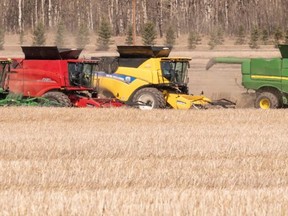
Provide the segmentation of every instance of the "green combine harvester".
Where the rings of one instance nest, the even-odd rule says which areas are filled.
[[[213,65],[217,63],[232,64],[241,64],[242,76],[242,85],[248,90],[254,90],[256,93],[255,103],[254,104],[255,108],[270,109],[282,108],[288,106],[288,45],[279,45],[279,49],[281,53],[282,58],[246,58],[224,57],[214,58],[209,61],[206,67],[206,70],[210,69]]]

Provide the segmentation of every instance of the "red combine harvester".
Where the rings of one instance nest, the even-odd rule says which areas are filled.
[[[78,49],[74,50],[70,49],[59,49],[56,47],[28,47],[23,46],[22,49],[26,58],[13,58],[9,61],[2,60],[2,64],[0,68],[2,68],[0,79],[1,87],[2,92],[17,94],[21,95],[26,98],[43,97],[54,103],[64,107],[121,107],[123,104],[113,99],[102,99],[98,98],[97,89],[92,87],[93,75],[93,71],[96,71],[98,67],[98,60],[93,60],[79,59],[79,56],[82,50]],[[8,61],[10,65],[6,66]]]

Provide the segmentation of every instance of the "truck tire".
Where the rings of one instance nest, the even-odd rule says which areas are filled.
[[[138,90],[133,97],[133,103],[139,103],[139,108],[142,110],[148,110],[165,108],[166,106],[166,101],[163,95],[158,89],[154,88],[145,88]]]
[[[276,109],[280,107],[280,99],[274,94],[270,92],[263,92],[259,94],[257,94],[255,102],[255,108],[268,109]]]
[[[73,106],[68,96],[65,94],[61,92],[56,91],[52,91],[50,92],[45,93],[42,97],[47,99],[51,102],[51,106],[70,107]]]

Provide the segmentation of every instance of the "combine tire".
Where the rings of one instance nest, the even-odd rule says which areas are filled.
[[[138,103],[141,110],[148,110],[165,108],[166,106],[166,101],[163,95],[160,91],[155,88],[143,88],[136,92],[134,96],[133,97],[133,103]]]
[[[51,102],[50,106],[69,107],[73,106],[68,96],[65,94],[61,92],[56,91],[52,91],[50,92],[45,93],[42,97],[47,99]]]
[[[258,95],[257,93],[255,104],[255,108],[268,109],[275,109],[280,107],[280,101],[278,97],[274,94],[270,92],[263,92]]]

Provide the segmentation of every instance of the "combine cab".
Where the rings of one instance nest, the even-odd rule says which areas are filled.
[[[93,73],[98,64],[98,61],[79,59],[79,56],[82,50],[70,50],[72,49],[59,50],[55,47],[21,47],[26,57],[23,59],[17,58],[0,62],[2,67],[1,82],[2,91],[15,94],[20,95],[24,98],[45,98],[55,104],[65,107],[69,107],[73,106],[78,107],[101,107],[120,106],[123,104],[113,99],[98,99],[96,89],[92,87]]]
[[[102,94],[107,97],[116,98],[125,104],[138,106],[141,109],[168,108],[181,109],[200,108],[204,108],[209,104],[225,106],[234,105],[232,102],[222,100],[213,102],[203,95],[189,95],[188,85],[188,71],[190,58],[172,57],[168,57],[171,51],[171,47],[153,46],[118,46],[119,57],[109,57],[91,58],[99,61],[98,72],[96,71],[93,86],[98,87]]]

